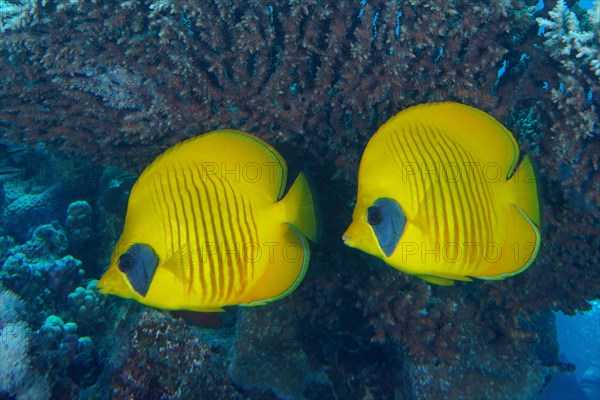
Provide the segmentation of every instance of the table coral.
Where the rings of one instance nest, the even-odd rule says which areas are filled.
[[[167,146],[192,135],[220,127],[233,127],[251,132],[276,144],[286,142],[312,154],[313,158],[348,167],[359,159],[361,146],[380,124],[400,109],[418,102],[455,99],[490,110],[502,103],[503,113],[515,102],[510,96],[498,98],[492,92],[510,93],[527,72],[496,85],[497,70],[530,29],[533,9],[524,2],[473,7],[467,2],[393,1],[292,2],[280,0],[266,5],[261,2],[158,0],[145,5],[132,1],[45,3],[32,3],[34,19],[26,9],[20,24],[5,26],[0,51],[9,57],[0,57],[0,73],[5,79],[0,95],[4,106],[0,112],[11,138],[27,141],[42,140],[91,159],[139,168]]]

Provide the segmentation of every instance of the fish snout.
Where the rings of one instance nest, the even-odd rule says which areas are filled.
[[[342,236],[342,241],[343,239],[344,244],[350,247],[355,247],[357,235],[356,234],[354,224],[351,224]]]
[[[123,286],[122,278],[120,275],[116,266],[110,266],[99,280],[96,286],[100,293],[105,294],[114,294],[119,287]]]
[[[100,279],[102,280],[99,280],[96,286],[96,287],[100,293],[104,294],[108,294],[107,293],[109,289],[109,285],[108,282],[104,279]]]

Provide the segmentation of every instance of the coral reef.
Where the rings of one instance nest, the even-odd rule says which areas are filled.
[[[529,77],[527,68],[497,83],[497,69],[513,58],[531,27],[534,8],[523,1],[474,7],[467,2],[421,0],[402,3],[382,0],[327,3],[315,1],[238,2],[226,0],[199,3],[187,0],[156,0],[147,4],[131,1],[112,1],[99,4],[80,1],[67,3],[50,0],[44,3],[32,2],[25,7],[18,23],[6,22],[1,43],[0,73],[4,82],[0,95],[4,106],[0,111],[7,137],[26,142],[43,140],[71,153],[115,165],[125,165],[137,170],[168,145],[199,133],[221,127],[233,127],[259,135],[276,145],[283,143],[312,155],[316,164],[335,163],[339,168],[353,170],[365,141],[379,125],[398,110],[418,102],[455,99],[505,115],[516,101],[512,93]],[[35,29],[36,35],[21,34]],[[535,99],[535,90],[528,94]]]
[[[38,334],[37,352],[39,360],[49,371],[66,371],[63,373],[54,375],[53,397],[73,398],[77,391],[76,387],[87,387],[95,383],[102,369],[100,357],[92,339],[87,336],[79,336],[78,331],[78,325],[73,322],[65,322],[59,317],[55,315],[49,315],[40,328]]]
[[[299,321],[288,314],[287,318],[276,312],[250,309],[243,309],[238,312],[237,332],[233,358],[229,368],[229,374],[234,382],[247,390],[257,389],[261,392],[272,391],[278,398],[287,399],[294,399],[301,398],[310,379],[311,372],[307,355],[295,338],[299,331]],[[257,364],[263,367],[256,368]]]
[[[532,0],[479,3],[446,0],[286,1],[260,2],[168,0],[116,1],[1,0],[0,77],[0,136],[21,143],[45,143],[63,154],[46,158],[58,167],[46,181],[62,181],[73,193],[55,195],[56,187],[31,183],[20,187],[2,179],[2,224],[0,242],[0,281],[13,292],[0,290],[0,305],[11,305],[0,311],[2,338],[18,327],[24,333],[2,349],[14,374],[0,390],[0,396],[25,397],[32,381],[45,382],[40,365],[48,365],[53,394],[64,393],[73,398],[374,398],[535,398],[548,374],[560,365],[549,309],[571,314],[589,308],[589,301],[600,296],[600,194],[598,115],[600,92],[598,55],[600,0],[587,13],[561,0],[546,1],[543,10]],[[314,175],[326,222],[321,245],[314,249],[308,275],[293,296],[266,307],[227,313],[235,333],[222,329],[215,338],[161,312],[141,308],[126,301],[101,297],[90,278],[99,276],[122,226],[129,191],[137,173],[158,153],[180,140],[217,128],[237,128],[256,134],[281,150],[293,170],[301,167]],[[528,271],[506,281],[459,283],[451,288],[438,288],[399,273],[377,260],[342,247],[340,237],[351,214],[357,164],[365,142],[392,114],[417,102],[454,100],[480,107],[508,125],[539,166],[543,221],[543,244],[537,261]],[[91,168],[83,161],[127,167]],[[7,166],[25,170],[22,163],[10,161]]]
[[[29,356],[31,339],[33,335],[27,323],[21,319],[24,315],[24,303],[15,293],[4,289],[0,284],[0,398],[7,396],[18,399],[46,399],[50,398],[47,379],[38,372],[32,364]]]
[[[0,329],[4,327],[7,323],[11,323],[18,322],[24,311],[24,302],[14,293],[9,290],[5,290],[0,284]]]
[[[65,224],[66,232],[70,242],[73,243],[83,243],[90,239],[92,235],[92,209],[86,201],[77,201],[72,203],[68,206]]]
[[[110,383],[113,398],[176,399],[198,399],[202,398],[221,399],[239,399],[243,398],[225,377],[224,369],[216,363],[209,347],[202,343],[198,335],[181,319],[175,320],[160,312],[153,310],[141,312],[132,322],[132,324],[125,334],[124,339],[115,353],[113,361],[117,364]]]
[[[68,243],[63,232],[54,225],[41,225],[34,231],[32,239],[20,246],[16,246],[9,250],[10,255],[6,259],[0,272],[0,280],[5,286],[29,301],[36,301],[43,310],[49,304],[56,304],[56,299],[66,299],[67,295],[78,285],[84,274],[81,262],[66,253]]]
[[[597,216],[600,209],[600,177],[598,173],[600,166],[600,141],[599,137],[600,117],[600,1],[595,1],[591,9],[579,16],[572,10],[568,8],[564,0],[558,0],[555,7],[549,12],[549,18],[537,18],[538,24],[544,32],[544,46],[552,62],[559,67],[554,76],[547,77],[551,84],[551,104],[545,103],[542,112],[548,114],[549,128],[548,153],[554,155],[560,162],[544,164],[545,172],[564,188],[563,196],[581,197],[587,210]]]
[[[62,214],[65,203],[65,189],[62,185],[57,183],[52,186],[41,193],[24,195],[18,198],[7,206],[4,211],[2,219],[3,226],[18,240],[22,242],[28,240],[31,236],[32,230],[41,224],[45,224],[50,223],[56,220],[63,220]]]
[[[77,324],[71,322],[66,324],[63,321],[60,317],[53,315],[48,316],[40,328],[39,334],[43,337],[44,341],[51,344],[60,343],[65,335],[71,335],[75,333],[77,329]]]
[[[549,312],[537,319],[539,325],[514,331],[515,322],[503,320],[503,314],[495,310],[476,310],[471,301],[459,301],[458,305],[445,296],[440,296],[436,302],[443,304],[454,304],[456,311],[451,317],[450,327],[444,326],[436,330],[431,328],[424,340],[426,344],[414,345],[418,339],[414,331],[422,330],[417,321],[407,330],[409,337],[400,339],[400,343],[409,342],[409,352],[406,361],[406,368],[409,372],[412,391],[415,398],[437,398],[441,394],[443,398],[460,398],[537,399],[545,381],[550,365],[543,363],[548,359],[553,365],[558,354],[548,350],[555,342],[543,341],[540,346],[544,354],[537,354],[536,350],[541,336],[554,321]],[[430,359],[412,355],[410,349],[424,347],[431,353]],[[433,323],[449,320],[445,318],[436,318],[434,313]],[[388,331],[392,334],[398,334],[396,326]],[[429,321],[426,316],[423,324],[427,327]],[[453,357],[446,356],[450,351]],[[472,352],[478,355],[473,358]],[[435,307],[431,312],[436,313]]]
[[[99,319],[100,316],[104,309],[104,304],[105,298],[100,296],[96,288],[98,280],[90,280],[86,287],[78,287],[71,293],[67,297],[68,302],[73,314],[77,316],[80,320],[87,321],[93,321]]]
[[[19,236],[16,229],[0,229],[4,236],[0,236],[0,280],[4,286],[0,286],[0,370],[0,397],[22,399],[73,398],[95,383],[103,369],[103,358],[95,341],[106,332],[106,320],[99,316],[110,309],[95,290],[96,281],[85,280],[84,264],[68,253],[77,248],[70,242],[80,242],[92,230],[89,203],[77,202],[68,210],[68,202],[52,193],[64,193],[64,184],[51,184],[56,179],[42,178],[37,174],[23,174],[19,177],[5,182],[7,201],[0,211],[6,217],[22,218],[23,225],[27,227],[26,241],[21,244],[15,238]],[[83,195],[87,189],[82,186],[78,194]],[[94,237],[90,236],[85,240],[89,243]],[[72,179],[82,179],[86,174]],[[88,253],[83,246],[80,251]],[[53,223],[45,223],[51,218]]]
[[[24,321],[6,324],[0,331],[0,395],[6,394],[19,400],[34,399],[49,399],[50,395],[46,378],[39,374],[32,366],[29,357],[29,345],[31,338],[32,332]]]

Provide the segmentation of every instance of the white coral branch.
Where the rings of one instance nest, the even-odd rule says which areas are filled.
[[[540,28],[544,29],[545,45],[549,50],[551,55],[562,63],[570,71],[575,71],[582,60],[596,76],[600,77],[600,58],[598,44],[600,40],[600,0],[596,0],[588,13],[588,20],[592,31],[584,31],[576,14],[568,8],[564,0],[559,0],[553,10],[549,11],[550,19],[542,18],[536,19]]]

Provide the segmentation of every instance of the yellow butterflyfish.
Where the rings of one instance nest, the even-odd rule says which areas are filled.
[[[131,190],[123,232],[117,243],[108,268],[98,283],[101,292],[135,300],[146,305],[167,310],[220,311],[223,306],[234,305],[256,306],[285,297],[295,290],[303,279],[309,263],[310,251],[307,238],[314,241],[316,236],[316,219],[311,192],[305,176],[301,172],[285,196],[287,169],[285,161],[273,147],[254,136],[238,131],[223,130],[209,133],[182,142],[167,150],[145,169]]]
[[[449,102],[418,105],[400,112],[381,127],[370,140],[360,161],[357,198],[352,222],[343,236],[344,244],[380,258],[392,267],[435,284],[450,285],[456,280],[469,281],[473,278],[499,280],[525,271],[534,261],[540,247],[540,216],[535,173],[529,157],[525,157],[517,168],[520,156],[518,144],[512,134],[500,123],[487,113],[465,105]]]

